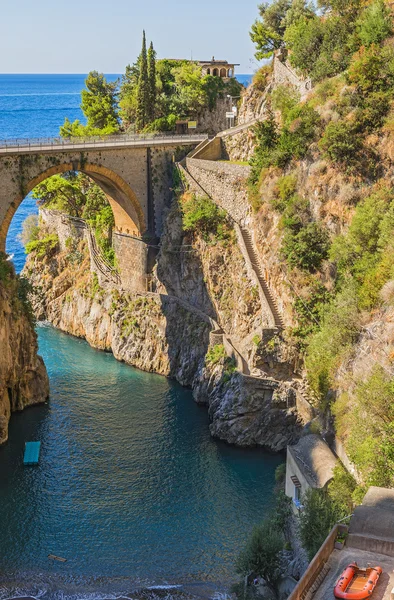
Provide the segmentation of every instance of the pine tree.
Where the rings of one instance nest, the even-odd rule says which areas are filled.
[[[140,56],[140,72],[138,84],[137,101],[137,109],[136,126],[137,130],[142,130],[149,121],[148,113],[149,111],[149,103],[150,95],[149,91],[148,70],[146,40],[145,31],[143,31],[143,37],[142,48]]]
[[[153,42],[151,42],[148,52],[148,71],[149,93],[149,100],[148,117],[151,122],[155,119],[156,97],[156,53],[153,46]]]

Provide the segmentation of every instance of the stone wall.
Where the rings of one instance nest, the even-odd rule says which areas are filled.
[[[121,277],[122,287],[130,291],[143,291],[147,290],[148,284],[147,263],[148,251],[148,245],[142,241],[123,234],[120,234],[115,232],[113,236],[113,245],[119,266]]]
[[[152,233],[159,237],[163,234],[163,221],[173,199],[173,167],[175,162],[185,157],[192,149],[192,147],[168,146],[164,148],[154,148],[150,149],[150,168],[153,220],[152,224],[153,228]]]
[[[250,167],[232,164],[191,158],[187,158],[186,162],[187,168],[192,177],[197,180],[201,188],[220,206],[239,224],[243,224],[246,220],[250,212],[246,182],[250,172]]]
[[[299,76],[287,61],[283,61],[275,55],[274,64],[274,78],[273,76],[274,85],[289,84],[295,86],[302,98],[308,94],[312,88],[312,83],[311,79],[305,79]]]

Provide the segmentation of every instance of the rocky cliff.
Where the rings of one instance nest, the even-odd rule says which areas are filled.
[[[84,338],[95,348],[112,351],[116,358],[136,367],[175,378],[182,384],[193,388],[196,401],[209,407],[212,434],[231,443],[243,445],[262,445],[280,451],[299,436],[300,430],[294,400],[291,360],[286,363],[287,368],[275,371],[283,381],[245,377],[235,370],[234,360],[225,355],[222,345],[217,352],[212,344],[211,332],[219,323],[232,343],[238,344],[249,361],[259,362],[255,338],[261,339],[263,327],[263,314],[258,292],[250,277],[233,231],[225,239],[214,243],[197,234],[185,233],[182,228],[182,218],[178,203],[174,203],[167,216],[158,261],[153,276],[156,293],[131,294],[119,289],[100,286],[96,275],[91,272],[88,246],[84,238],[78,242],[78,248],[57,251],[44,257],[31,253],[24,271],[35,287],[33,303],[37,318],[48,321],[63,331]],[[53,233],[56,223],[55,215],[50,221]],[[278,366],[275,359],[270,362],[273,369]],[[48,234],[48,220],[42,234]]]
[[[36,334],[29,318],[19,287],[18,280],[12,270],[11,266],[0,257],[1,262],[0,301],[0,445],[8,439],[8,424],[12,412],[22,410],[28,406],[45,402],[49,395],[49,385],[48,378],[44,364],[41,358],[37,353],[38,349]]]

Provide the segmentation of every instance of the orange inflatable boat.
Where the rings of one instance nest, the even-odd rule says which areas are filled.
[[[378,566],[372,568],[362,569],[358,567],[357,563],[352,563],[343,571],[334,589],[335,598],[347,600],[363,600],[370,597],[377,583],[382,572],[382,568]]]

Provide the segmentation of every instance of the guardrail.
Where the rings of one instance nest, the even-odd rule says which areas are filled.
[[[173,143],[201,142],[208,138],[208,134],[181,134],[177,135],[171,133],[167,134],[143,134],[103,136],[63,138],[30,138],[8,139],[0,140],[0,152],[10,152],[42,149],[86,147],[107,147],[148,145],[156,145]]]

